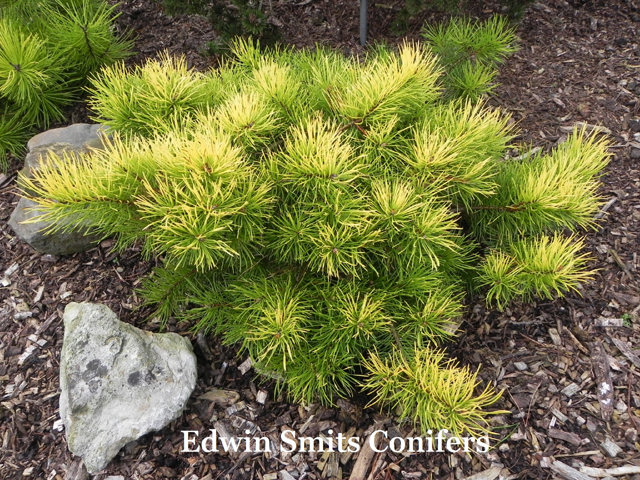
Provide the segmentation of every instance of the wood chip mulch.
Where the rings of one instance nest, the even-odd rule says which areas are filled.
[[[267,454],[182,453],[184,429],[206,433],[214,426],[231,434],[248,430],[277,439],[287,428],[305,436],[330,436],[329,430],[364,439],[377,428],[398,436],[411,436],[411,428],[382,413],[363,408],[363,400],[341,401],[336,408],[301,407],[276,396],[271,384],[262,384],[244,360],[212,338],[194,337],[186,325],[172,324],[168,329],[191,337],[200,363],[198,385],[183,415],[160,432],[151,433],[126,446],[96,479],[267,480],[341,479],[362,480],[423,479],[582,479],[610,477],[640,480],[640,292],[639,277],[640,167],[640,55],[639,38],[640,4],[631,0],[591,1],[544,0],[531,6],[518,29],[522,48],[503,66],[491,104],[510,114],[521,130],[515,147],[521,155],[533,147],[554,148],[580,122],[599,129],[611,139],[611,163],[602,179],[603,210],[597,231],[588,232],[588,244],[597,273],[595,280],[565,299],[510,307],[504,312],[489,311],[479,300],[472,301],[451,354],[505,393],[496,408],[510,411],[493,419],[496,436],[488,453],[377,453],[364,448],[358,453],[277,453]],[[17,200],[14,175],[21,165],[17,159],[8,173],[0,175],[0,479],[84,480],[89,478],[80,461],[68,452],[58,413],[58,365],[63,332],[62,313],[67,302],[91,301],[106,304],[125,321],[156,332],[159,325],[145,321],[149,313],[134,290],[152,267],[134,248],[121,255],[110,254],[110,240],[88,252],[62,258],[38,253],[17,239],[6,223]],[[166,17],[160,4],[150,0],[123,0],[119,28],[133,30],[139,55],[131,60],[138,63],[164,49],[185,55],[196,69],[215,65],[215,59],[203,53],[215,34],[202,17]],[[358,53],[357,2],[342,0],[273,1],[272,21],[280,25],[287,43],[304,46],[319,42],[353,53]],[[398,42],[390,31],[391,22],[402,1],[389,0],[371,5],[370,39]],[[486,16],[499,8],[485,1],[476,10]],[[416,36],[422,21],[433,18],[426,13],[412,24],[410,35]],[[86,118],[79,106],[72,118]]]

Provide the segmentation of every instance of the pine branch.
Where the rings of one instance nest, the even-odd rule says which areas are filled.
[[[566,238],[557,235],[553,237],[543,236],[538,238],[512,243],[506,251],[493,251],[485,258],[480,270],[479,285],[489,287],[486,296],[488,303],[496,303],[501,310],[516,296],[521,296],[528,300],[537,297],[552,299],[556,296],[562,296],[565,291],[578,291],[577,285],[592,278],[593,273],[583,271],[589,259],[587,255],[577,253],[584,249],[584,244],[572,237]]]
[[[451,361],[444,361],[444,353],[417,344],[412,356],[408,358],[396,352],[387,359],[383,359],[374,353],[364,365],[369,372],[367,380],[362,383],[363,387],[373,392],[375,397],[370,405],[389,405],[393,409],[399,409],[401,418],[410,419],[422,432],[446,429],[454,434],[461,435],[465,433],[478,437],[487,431],[487,416],[504,412],[488,412],[484,410],[499,399],[500,395],[492,393],[487,387],[480,395],[473,395],[477,384],[476,375],[467,368],[456,367]]]
[[[471,218],[476,235],[486,241],[506,244],[512,241],[514,234],[537,235],[566,228],[574,231],[578,228],[587,228],[593,225],[593,217],[599,207],[596,178],[606,164],[607,154],[606,150],[607,142],[593,137],[587,140],[584,130],[572,134],[566,142],[550,155],[539,155],[519,161],[504,162],[495,181],[501,186],[495,195],[470,208],[467,212]]]
[[[438,91],[435,85],[437,74],[434,58],[418,45],[406,43],[402,46],[397,57],[387,55],[385,52],[380,52],[379,57],[372,59],[367,67],[352,85],[347,85],[343,89],[327,92],[328,100],[336,114],[358,125],[377,120],[388,119],[392,116],[407,117],[437,96]]]

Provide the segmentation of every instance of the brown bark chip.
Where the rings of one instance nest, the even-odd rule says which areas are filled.
[[[609,369],[609,364],[603,347],[601,342],[591,342],[589,345],[591,352],[591,361],[596,380],[597,397],[599,402],[602,419],[606,421],[610,420],[613,410],[614,395],[613,386]]]

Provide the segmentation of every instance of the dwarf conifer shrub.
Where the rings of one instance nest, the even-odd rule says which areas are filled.
[[[212,26],[219,35],[222,46],[227,45],[235,36],[249,36],[264,41],[272,41],[276,39],[278,34],[276,27],[268,21],[268,17],[263,10],[263,2],[254,0],[162,0],[164,8],[170,15],[189,14],[198,14],[208,18]]]
[[[72,219],[117,239],[117,249],[139,243],[145,254],[163,262],[144,283],[143,294],[164,321],[172,316],[192,323],[196,330],[213,333],[252,358],[259,373],[276,381],[295,401],[331,403],[363,387],[373,395],[372,403],[393,407],[424,430],[445,428],[456,433],[485,431],[486,408],[499,398],[490,388],[478,393],[476,374],[445,359],[440,345],[454,334],[468,284],[487,295],[487,301],[504,307],[512,298],[561,295],[589,277],[577,234],[598,209],[597,176],[607,162],[605,144],[578,131],[554,152],[520,160],[503,159],[512,132],[504,115],[481,104],[442,96],[440,61],[425,45],[406,43],[396,52],[379,48],[362,60],[325,50],[261,52],[248,42],[234,44],[235,61],[206,74],[186,70],[182,61],[166,58],[129,71],[118,65],[105,69],[93,83],[93,107],[100,119],[119,132],[105,150],[83,159],[71,158],[42,167],[24,187],[36,194],[46,220]],[[62,221],[54,228],[70,228]]]
[[[406,0],[400,10],[396,15],[392,27],[399,34],[406,33],[412,18],[427,10],[436,12],[457,13],[461,11],[464,2],[457,0]]]
[[[35,127],[47,127],[51,122],[65,119],[64,109],[78,97],[87,77],[105,65],[109,65],[126,57],[132,43],[113,34],[113,22],[116,17],[114,7],[101,0],[24,0],[18,1],[0,0],[0,166],[5,163],[8,152],[18,155]]]
[[[404,4],[396,16],[392,27],[399,33],[406,32],[411,19],[427,11],[439,12],[457,15],[464,14],[464,12],[475,10],[479,7],[494,7],[496,2],[485,2],[483,1],[475,2],[471,0],[405,0]],[[513,22],[518,22],[522,19],[528,7],[537,0],[499,0],[499,13],[503,15]]]
[[[16,155],[23,151],[25,144],[29,137],[29,128],[24,125],[19,117],[5,105],[3,111],[0,115],[0,171],[6,167],[6,159],[10,153]]]

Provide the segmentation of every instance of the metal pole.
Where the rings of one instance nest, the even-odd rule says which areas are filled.
[[[367,37],[367,16],[368,0],[360,0],[360,43],[363,47],[366,43]]]

